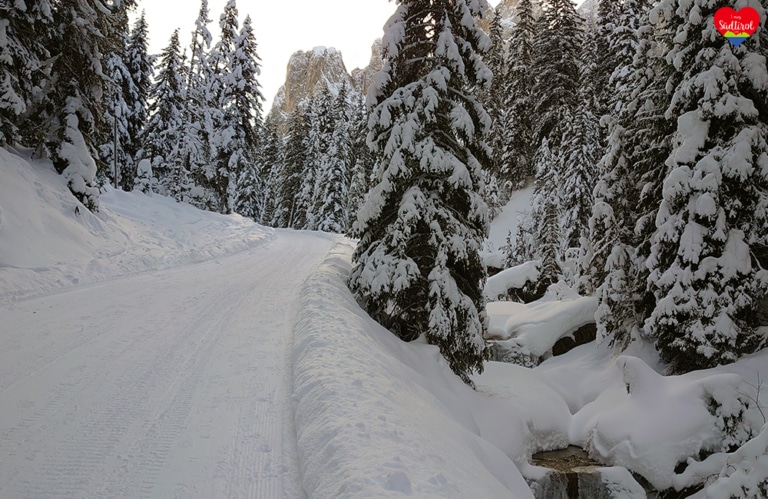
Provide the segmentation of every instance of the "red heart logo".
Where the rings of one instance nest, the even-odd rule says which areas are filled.
[[[760,23],[759,13],[753,8],[749,7],[745,7],[737,11],[729,7],[722,7],[715,12],[714,19],[715,26],[719,33],[725,36],[730,42],[736,46],[740,44],[756,31]]]

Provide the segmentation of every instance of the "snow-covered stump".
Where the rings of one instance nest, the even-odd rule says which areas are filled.
[[[538,453],[532,457],[532,463],[548,470],[541,477],[529,478],[532,491],[537,499],[609,499],[618,498],[637,499],[646,497],[646,492],[626,468],[618,467],[605,467],[590,458],[585,451],[577,447],[572,446],[565,449]]]

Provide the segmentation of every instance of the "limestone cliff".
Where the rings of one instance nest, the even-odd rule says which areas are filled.
[[[293,111],[300,102],[317,94],[325,87],[335,89],[341,86],[344,82],[351,87],[352,82],[343,61],[341,52],[333,48],[317,47],[309,51],[298,51],[291,56],[287,66],[285,83],[280,88],[274,100],[270,114],[276,114],[275,118],[280,121]]]

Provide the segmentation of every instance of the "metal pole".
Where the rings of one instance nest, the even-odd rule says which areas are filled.
[[[114,159],[114,185],[115,189],[118,189],[118,162],[117,158],[118,152],[118,128],[117,124],[118,116],[118,109],[119,107],[117,99],[117,92],[115,98],[114,126]]]

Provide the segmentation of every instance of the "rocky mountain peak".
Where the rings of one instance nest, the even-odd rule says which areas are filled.
[[[317,47],[309,51],[298,51],[291,56],[287,66],[285,82],[276,95],[269,117],[276,122],[281,131],[286,119],[296,108],[301,102],[318,94],[328,87],[334,96],[345,82],[350,87],[350,92],[365,95],[374,75],[382,67],[381,46],[381,41],[377,39],[372,48],[372,53],[369,65],[365,68],[353,70],[351,76],[347,71],[343,61],[341,52],[333,48],[327,47]]]

